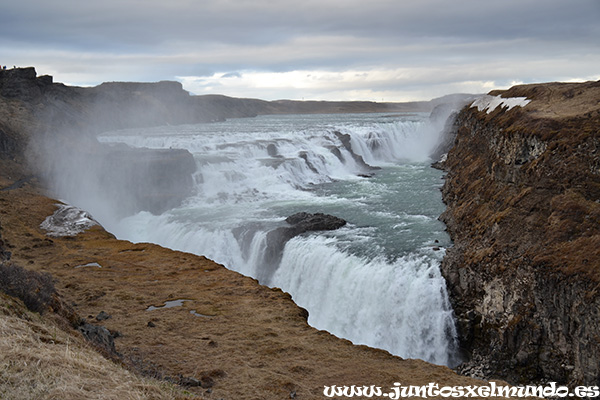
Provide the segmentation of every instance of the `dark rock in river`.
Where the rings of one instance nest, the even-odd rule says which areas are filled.
[[[300,212],[289,216],[285,221],[294,227],[286,229],[300,232],[292,236],[309,231],[328,230],[335,230],[345,225],[346,221],[338,217],[333,216],[321,213],[312,214],[304,212]]]
[[[313,214],[304,212],[300,212],[287,217],[285,221],[290,225],[277,228],[269,232],[266,237],[267,249],[265,253],[265,268],[259,276],[259,281],[266,284],[276,269],[280,261],[285,243],[292,238],[299,235],[307,232],[318,231],[333,230],[338,229],[347,224],[345,220],[331,215],[320,213]]]
[[[372,166],[368,164],[364,161],[363,157],[355,153],[351,145],[351,138],[349,134],[344,134],[338,131],[332,132],[336,135],[341,142],[343,146],[351,155],[356,164],[362,168],[364,172],[369,172],[380,169],[380,167]],[[343,158],[340,151],[338,149],[336,153],[334,150],[334,154],[343,161]]]

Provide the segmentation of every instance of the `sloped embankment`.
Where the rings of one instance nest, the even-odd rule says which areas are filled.
[[[10,246],[14,262],[33,270],[51,273],[56,280],[56,288],[77,313],[92,323],[104,325],[115,337],[116,349],[125,361],[150,374],[177,381],[180,375],[201,386],[192,386],[187,389],[208,398],[259,398],[263,399],[304,398],[323,398],[324,385],[374,385],[390,389],[396,381],[406,385],[479,385],[481,381],[457,375],[447,367],[432,365],[419,360],[403,360],[384,351],[356,345],[309,326],[306,311],[295,305],[288,294],[258,284],[256,280],[241,275],[202,257],[170,250],[151,244],[134,244],[116,239],[97,225],[75,236],[51,237],[39,225],[56,210],[55,201],[40,195],[28,184],[21,188],[1,192],[3,237]]]
[[[531,101],[526,106],[486,108],[467,107],[462,110],[454,125],[455,140],[444,166],[448,172],[442,196],[449,207],[442,217],[455,244],[448,252],[442,266],[459,322],[463,348],[470,360],[462,369],[467,373],[501,377],[514,382],[529,382],[542,379],[583,384],[597,384],[600,374],[600,298],[597,293],[600,286],[600,81],[578,84],[547,84],[516,86],[507,91],[490,93],[503,98],[523,97]]]

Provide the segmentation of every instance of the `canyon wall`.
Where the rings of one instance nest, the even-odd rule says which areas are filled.
[[[575,384],[598,384],[600,377],[600,261],[600,81],[578,84],[548,84],[516,86],[507,91],[492,92],[487,98],[490,108],[467,106],[459,113],[451,131],[453,144],[442,166],[447,172],[442,198],[448,206],[442,217],[454,242],[454,247],[448,250],[442,266],[457,317],[465,363],[460,368],[465,374],[500,377],[512,382],[553,381]],[[521,106],[508,107],[511,101],[521,102]]]

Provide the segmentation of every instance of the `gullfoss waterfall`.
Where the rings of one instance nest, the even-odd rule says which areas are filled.
[[[157,216],[144,211],[117,221],[106,215],[94,215],[110,231],[123,240],[154,242],[170,248],[207,256],[231,269],[256,278],[262,283],[289,292],[297,304],[309,310],[309,324],[356,343],[381,348],[405,358],[418,358],[438,364],[453,365],[457,360],[456,333],[444,281],[439,270],[439,264],[450,241],[437,217],[444,211],[440,194],[441,172],[430,167],[429,153],[436,142],[441,129],[424,114],[343,114],[265,116],[249,119],[234,119],[218,123],[117,131],[104,134],[98,138],[103,143],[125,143],[134,147],[188,149],[194,156],[198,169],[195,176],[196,193],[181,206]],[[305,233],[274,244],[268,241],[269,232],[286,225],[285,218],[297,212],[324,213],[346,219],[347,225],[336,230]]]

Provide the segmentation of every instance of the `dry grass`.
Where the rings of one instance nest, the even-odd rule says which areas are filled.
[[[104,400],[147,399],[187,399],[192,397],[179,388],[168,384],[139,377],[101,356],[78,337],[61,330],[53,321],[43,318],[38,314],[30,312],[19,302],[1,293],[0,298],[0,399],[58,399],[62,400],[91,398]]]
[[[260,285],[254,280],[229,270],[205,258],[165,249],[157,245],[120,241],[98,226],[71,238],[54,238],[51,245],[35,246],[47,238],[38,225],[56,209],[56,201],[38,195],[33,187],[26,186],[15,190],[0,192],[0,204],[6,212],[2,214],[3,237],[11,246],[14,262],[33,270],[53,274],[57,291],[78,315],[91,321],[103,310],[113,317],[102,322],[108,329],[123,334],[115,340],[117,350],[144,372],[173,377],[184,376],[200,380],[203,387],[189,387],[189,391],[211,399],[284,399],[294,395],[303,399],[322,399],[324,385],[376,385],[389,388],[400,379],[403,384],[426,385],[430,382],[446,385],[474,385],[482,382],[456,374],[447,367],[431,365],[419,360],[403,360],[384,351],[358,346],[308,326],[305,313],[294,304],[289,294]],[[180,307],[146,312],[149,305],[159,306],[168,300],[189,299]],[[99,387],[93,376],[80,378],[78,387]],[[78,367],[63,375],[72,381],[86,370]],[[74,268],[90,262],[97,262],[103,268]],[[154,397],[136,389],[145,399]],[[198,317],[190,312],[194,311],[209,317]],[[129,393],[134,393],[135,383],[131,383]],[[8,359],[17,360],[20,355],[14,354]],[[116,383],[107,383],[105,387],[115,387]],[[61,353],[67,351],[63,343]],[[82,395],[71,398],[87,398]]]

